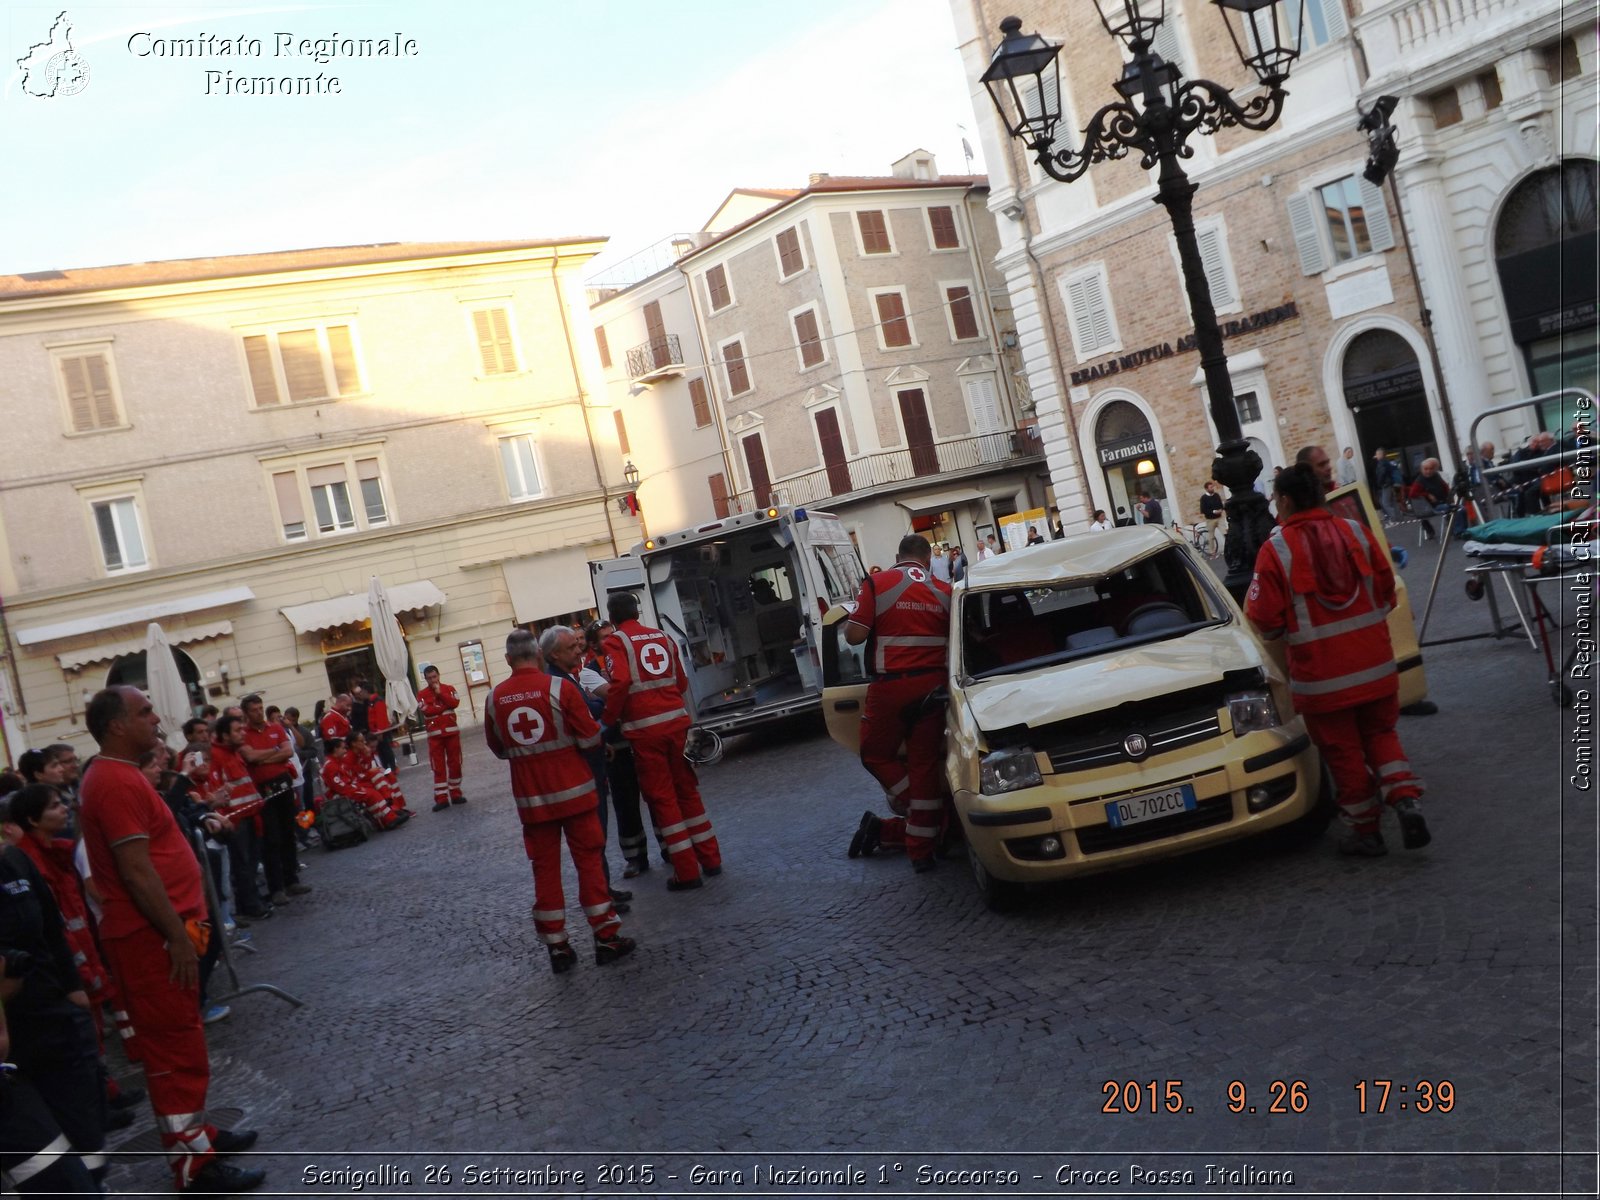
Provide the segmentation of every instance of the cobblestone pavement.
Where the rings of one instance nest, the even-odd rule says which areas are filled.
[[[531,882],[503,769],[468,731],[467,807],[428,813],[426,765],[403,772],[418,813],[410,826],[349,851],[305,856],[315,891],[254,930],[260,953],[240,959],[246,980],[275,982],[307,1001],[299,1011],[261,993],[234,1000],[232,1018],[209,1029],[216,1073],[211,1098],[260,1130],[274,1192],[350,1192],[351,1184],[307,1185],[306,1168],[384,1170],[364,1190],[445,1194],[427,1164],[446,1164],[458,1189],[471,1165],[586,1168],[584,1184],[470,1187],[477,1194],[715,1191],[721,1194],[1111,1194],[1193,1190],[1214,1194],[1592,1194],[1595,1182],[1595,792],[1571,789],[1574,721],[1549,700],[1542,657],[1514,638],[1431,647],[1426,659],[1438,716],[1402,719],[1402,737],[1428,783],[1432,847],[1375,861],[1340,860],[1328,837],[1301,853],[1243,846],[1039,893],[1016,915],[987,913],[959,860],[917,877],[902,859],[846,859],[845,843],[874,792],[859,765],[812,724],[742,739],[702,779],[728,869],[702,892],[669,896],[661,868],[634,882],[633,959],[552,978],[530,928]],[[1385,1114],[1358,1115],[1354,1085],[1361,1079],[1452,1081],[1454,1111],[1421,1113],[1396,1091]],[[1104,1082],[1182,1080],[1183,1113],[1103,1114]],[[1488,609],[1463,599],[1459,557],[1448,565],[1430,638],[1487,629]],[[772,1186],[755,1168],[848,1164],[868,1173],[860,1184]],[[917,1184],[916,1171],[985,1167],[1019,1170],[1018,1184]],[[118,1190],[162,1189],[165,1171],[153,1158],[119,1160]],[[1241,1174],[1207,1187],[1204,1163],[1294,1172],[1293,1187]],[[1273,1081],[1305,1081],[1305,1111],[1270,1115]],[[1420,619],[1434,552],[1422,548],[1406,572]],[[742,1171],[741,1184],[693,1182],[693,1162]],[[1193,1186],[1155,1187],[1139,1171],[1193,1171]],[[1255,1114],[1228,1112],[1227,1085],[1242,1080]],[[1061,1171],[1118,1171],[1117,1184],[1096,1187]],[[596,1178],[605,1159],[576,1153],[603,1152],[633,1173]]]

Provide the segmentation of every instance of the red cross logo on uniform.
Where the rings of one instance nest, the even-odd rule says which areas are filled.
[[[910,579],[917,583],[922,583],[926,581],[927,577],[926,573],[918,567],[910,567],[906,572]]]
[[[670,667],[670,657],[665,647],[656,641],[644,646],[638,654],[642,670],[649,675],[657,677],[664,676]]]
[[[546,728],[542,716],[535,708],[520,706],[512,711],[506,721],[506,728],[511,738],[521,745],[529,746],[539,743]]]

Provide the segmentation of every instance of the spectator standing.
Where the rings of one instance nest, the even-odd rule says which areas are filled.
[[[1111,528],[1105,510],[1096,509],[1093,513],[1088,527],[1090,531],[1105,531]]]
[[[1210,557],[1215,557],[1220,553],[1221,543],[1219,532],[1224,510],[1224,502],[1215,480],[1208,480],[1199,501],[1200,514],[1207,527],[1206,532],[1207,543],[1206,552]]]
[[[308,894],[312,887],[299,882],[298,849],[295,819],[297,805],[292,741],[280,723],[266,721],[263,700],[259,695],[249,695],[241,702],[246,720],[242,743],[237,749],[263,802],[261,813],[263,836],[262,858],[271,905],[287,904],[292,897]]]
[[[1392,523],[1398,520],[1399,516],[1395,493],[1401,483],[1399,467],[1386,455],[1383,447],[1378,447],[1374,453],[1373,486],[1387,523]]]
[[[1051,506],[1048,511],[1048,523],[1051,540],[1059,540],[1065,537],[1063,522],[1057,507]]]
[[[1028,533],[1025,544],[1030,547],[1043,544],[1045,540],[1044,536],[1040,532],[1036,527],[1030,526],[1028,529]],[[948,582],[948,579],[943,579],[942,582]],[[936,572],[934,577],[938,578]]]
[[[378,760],[386,770],[395,771],[396,761],[393,745],[398,722],[391,716],[383,695],[375,693],[369,701],[367,720],[368,739]]]
[[[1325,493],[1331,491],[1337,486],[1333,463],[1325,449],[1321,445],[1312,444],[1302,448],[1297,453],[1295,462],[1309,465]]]
[[[951,552],[951,582],[960,582],[965,579],[967,568],[967,562],[966,557],[961,547],[957,544]]]
[[[1160,527],[1164,524],[1163,508],[1159,501],[1147,492],[1140,492],[1139,509],[1142,514],[1143,523]]]
[[[417,694],[419,707],[425,722],[433,781],[433,812],[443,811],[453,804],[466,804],[466,799],[461,790],[462,768],[461,745],[457,714],[460,701],[456,688],[441,683],[438,667],[428,664],[423,667],[424,687]]]
[[[198,864],[170,811],[138,768],[138,759],[160,741],[159,719],[146,695],[135,688],[124,686],[101,691],[89,702],[84,719],[101,751],[84,778],[81,815],[90,860],[103,891],[105,914],[100,930],[105,957],[125,1001],[160,1134],[178,1189],[229,1193],[254,1189],[264,1181],[264,1171],[230,1166],[217,1157],[248,1149],[257,1139],[255,1132],[219,1130],[205,1116],[210,1069],[198,1000],[198,962],[210,936]]]
[[[1323,489],[1308,463],[1285,469],[1276,484],[1281,523],[1259,552],[1245,613],[1267,639],[1285,639],[1291,695],[1334,778],[1344,833],[1340,853],[1371,858],[1387,853],[1380,829],[1382,804],[1395,809],[1408,850],[1426,845],[1431,837],[1420,809],[1421,781],[1413,774],[1395,729],[1399,715],[1398,674],[1385,618],[1395,603],[1394,574],[1369,532],[1358,522],[1339,519],[1326,507]]]
[[[688,682],[675,645],[662,631],[641,624],[637,597],[621,591],[608,598],[608,615],[617,628],[603,644],[610,679],[601,722],[616,728],[632,747],[639,785],[675,872],[667,887],[674,892],[702,887],[704,875],[719,875],[722,870],[719,846],[699,792],[697,776],[683,755],[691,720],[686,704]]]
[[[618,817],[619,846],[626,862],[623,879],[633,878],[650,870],[650,856],[643,824],[642,800],[632,750],[626,739],[613,731],[605,740],[607,780],[614,810]],[[609,691],[609,675],[603,651],[603,643],[616,629],[608,620],[595,620],[586,625],[584,670],[595,672]],[[656,835],[659,846],[662,838],[658,830]]]
[[[930,570],[934,577],[946,583],[951,582],[950,565],[942,546],[933,546]]]
[[[1354,448],[1347,446],[1343,450],[1337,465],[1336,476],[1336,484],[1341,487],[1356,483],[1360,476],[1359,468],[1355,458]]]
[[[354,702],[350,693],[339,693],[332,700],[331,704],[318,721],[318,733],[323,743],[324,755],[333,754],[333,743],[342,743],[349,735],[353,727],[350,718]]]
[[[257,885],[257,868],[262,865],[262,801],[240,752],[245,740],[244,721],[230,714],[218,718],[210,754],[208,789],[213,798],[213,805],[234,827],[227,839],[234,908],[245,928],[253,920],[266,919],[272,915],[272,907],[262,898]]]
[[[914,533],[900,540],[895,567],[868,577],[862,585],[844,635],[849,645],[867,645],[868,668],[872,673],[861,722],[860,755],[863,765],[883,787],[889,807],[897,816],[887,821],[870,812],[865,813],[849,848],[849,857],[871,852],[882,841],[903,841],[912,866],[918,873],[933,869],[935,845],[948,819],[939,768],[945,722],[942,706],[927,704],[928,696],[946,681],[951,590],[928,574],[928,542]]]
[[[541,670],[537,643],[531,633],[517,628],[508,636],[504,655],[512,674],[494,688],[486,704],[484,728],[489,749],[499,758],[510,760],[512,786],[535,883],[534,923],[539,937],[546,945],[553,973],[563,973],[575,965],[577,956],[567,941],[560,858],[563,834],[578,877],[579,898],[594,936],[596,964],[606,965],[633,951],[634,940],[620,935],[621,923],[610,898],[602,863],[605,836],[596,812],[599,798],[594,778],[579,750],[600,743],[600,730],[584,701],[580,689]]]

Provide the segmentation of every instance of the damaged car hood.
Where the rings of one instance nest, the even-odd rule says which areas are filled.
[[[1220,680],[1225,672],[1260,667],[1271,681],[1281,676],[1252,633],[1236,622],[1224,626],[1194,631],[1168,640],[1098,654],[1088,658],[970,683],[964,689],[966,703],[980,731],[993,731],[1018,726],[1037,727]]]

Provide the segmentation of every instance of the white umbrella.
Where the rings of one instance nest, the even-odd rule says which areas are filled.
[[[406,643],[381,580],[373,575],[369,586],[368,601],[375,657],[379,668],[386,680],[385,699],[392,716],[403,720],[408,719],[416,712],[418,704],[408,676],[408,655]]]
[[[151,701],[161,721],[169,745],[179,750],[184,745],[183,724],[193,715],[188,690],[182,679],[168,638],[159,622],[151,622],[147,628],[146,647],[146,688]]]

